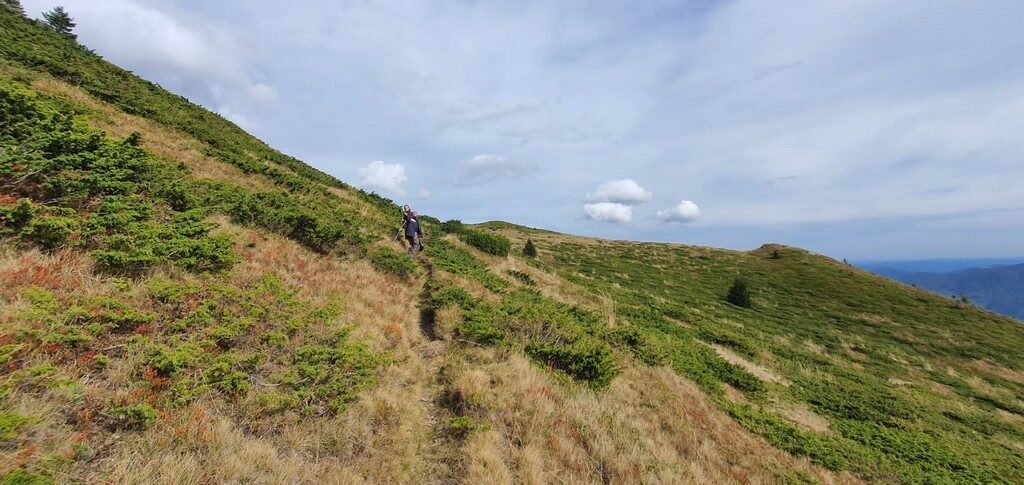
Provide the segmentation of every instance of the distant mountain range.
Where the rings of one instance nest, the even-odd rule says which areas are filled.
[[[963,264],[970,260],[938,260],[914,262],[870,263],[859,265],[863,268],[884,276],[947,296],[965,296],[970,302],[995,312],[1024,320],[1024,263],[1019,263],[1020,259],[1013,260],[974,260],[973,264],[996,263],[986,267],[973,267],[963,268]],[[1006,261],[1014,261],[1020,264],[999,264]],[[922,272],[922,268],[934,269]]]

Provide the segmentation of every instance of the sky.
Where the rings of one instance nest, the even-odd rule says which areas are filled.
[[[1018,0],[692,1],[290,1],[22,0],[31,16],[62,3],[76,20],[78,40],[107,59],[223,115],[280,150],[348,182],[440,218],[474,222],[501,220],[581,235],[750,249],[770,241],[802,247],[841,259],[991,258],[1024,256],[1024,34],[1024,3]]]

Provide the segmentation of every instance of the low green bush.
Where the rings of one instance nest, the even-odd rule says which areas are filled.
[[[481,303],[465,314],[462,322],[460,322],[456,329],[456,333],[460,338],[486,345],[496,345],[507,341],[508,337],[503,331],[495,326],[494,321],[496,310],[489,305]]]
[[[757,352],[757,346],[751,338],[743,334],[742,329],[737,328],[730,324],[720,321],[714,322],[707,322],[699,324],[696,329],[697,336],[706,342],[724,345],[736,351],[749,357],[755,356]]]
[[[0,205],[0,236],[15,234],[20,229],[27,225],[38,210],[29,198],[19,198],[13,204],[7,205]]]
[[[146,354],[145,363],[148,367],[152,368],[158,375],[165,377],[173,377],[183,370],[199,362],[205,353],[198,345],[192,344],[177,345],[173,347],[165,345],[156,344],[150,347]]]
[[[765,387],[764,383],[759,379],[738,365],[719,359],[712,361],[711,367],[717,378],[723,382],[729,384],[742,391],[751,394],[756,394],[764,391]]]
[[[22,238],[44,249],[55,249],[64,245],[68,242],[68,238],[73,233],[78,222],[75,218],[51,215],[41,215],[31,219],[31,221],[21,230],[20,235]]]
[[[437,268],[459,275],[468,277],[476,280],[483,284],[486,288],[497,293],[502,292],[509,288],[510,283],[491,272],[487,266],[469,252],[443,239],[437,239],[427,246],[425,253],[430,257]]]
[[[226,394],[234,396],[244,395],[252,388],[247,374],[237,369],[232,359],[228,358],[220,358],[206,369],[205,376],[207,383]]]
[[[0,235],[18,234],[25,241],[47,249],[56,248],[71,243],[92,251],[101,270],[117,273],[136,273],[160,264],[170,263],[190,271],[223,270],[238,261],[228,236],[209,234],[215,225],[204,221],[209,213],[198,210],[177,211],[173,206],[186,209],[189,197],[169,195],[170,206],[158,194],[171,182],[190,178],[184,170],[160,160],[140,148],[111,139],[103,132],[93,129],[69,107],[49,98],[41,97],[26,87],[8,79],[0,79],[0,119],[7,120],[0,128],[0,139],[5,145],[17,145],[21,151],[16,165],[5,158],[0,164],[0,180],[18,200],[16,204],[0,206]]]
[[[348,341],[346,335],[342,332],[330,343],[304,345],[295,350],[292,359],[292,366],[281,381],[294,390],[296,401],[306,408],[319,408],[335,413],[340,412],[365,389],[373,385],[377,378],[377,368],[388,362],[389,358],[385,355],[373,351],[364,343]]]
[[[462,222],[458,220],[452,219],[444,222],[440,224],[440,228],[442,232],[449,234],[460,234],[465,230],[465,226]]]
[[[584,381],[593,387],[599,388],[607,386],[618,372],[613,355],[610,348],[602,342],[589,339],[583,339],[572,344],[567,345],[555,343],[530,342],[525,349],[526,353],[535,359],[551,367],[562,371],[574,378]]]
[[[460,233],[460,237],[465,243],[478,249],[486,253],[498,256],[507,256],[511,248],[511,242],[504,236],[492,232],[476,229],[469,229],[467,228]]]
[[[506,273],[514,278],[524,284],[530,286],[535,286],[536,283],[530,275],[524,272],[516,270],[509,269]]]
[[[620,326],[609,332],[606,337],[609,341],[625,347],[630,350],[637,359],[646,364],[651,365],[661,365],[665,363],[668,357],[664,342],[652,336],[650,331],[645,331],[634,327]]]
[[[723,400],[721,404],[730,415],[745,427],[763,436],[776,446],[791,453],[807,456],[814,462],[832,470],[843,470],[849,467],[849,451],[843,450],[844,446],[826,435],[805,431],[780,417],[757,409],[750,405],[735,403]]]
[[[146,284],[151,296],[159,302],[167,304],[178,304],[182,303],[188,298],[197,295],[201,292],[201,288],[192,284],[180,283],[164,278],[151,278]]]
[[[397,250],[390,246],[382,246],[375,249],[370,252],[370,259],[375,268],[383,272],[402,277],[414,275],[417,273],[418,266],[411,256],[407,253]]]
[[[454,304],[465,310],[471,309],[477,304],[476,300],[464,289],[456,286],[438,285],[436,284],[429,288],[429,297],[424,303],[425,308],[429,310],[435,311],[446,306]]]
[[[148,428],[155,424],[157,416],[156,410],[152,407],[146,404],[137,404],[126,406],[109,408],[106,412],[112,419],[112,426],[117,429],[143,430]]]
[[[11,412],[0,412],[0,442],[14,441],[18,438],[20,428],[31,423],[35,420],[30,417]]]

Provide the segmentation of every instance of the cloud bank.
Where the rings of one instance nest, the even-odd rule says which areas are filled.
[[[461,162],[456,170],[455,177],[456,183],[460,185],[480,184],[502,180],[513,180],[523,178],[533,174],[538,170],[537,165],[531,162],[510,159],[502,156],[490,154],[479,154],[466,161]]]

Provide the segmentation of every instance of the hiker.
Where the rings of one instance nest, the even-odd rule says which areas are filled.
[[[406,239],[409,243],[409,254],[413,255],[417,252],[423,250],[423,245],[421,241],[422,235],[422,228],[418,220],[416,212],[412,211],[407,204],[403,208],[403,216],[402,229]]]
[[[424,247],[423,238],[424,237],[423,230],[423,225],[419,223],[419,216],[416,211],[412,211],[413,219],[416,223],[416,230],[417,236],[416,241],[418,245],[417,251],[419,252],[423,251]]]

